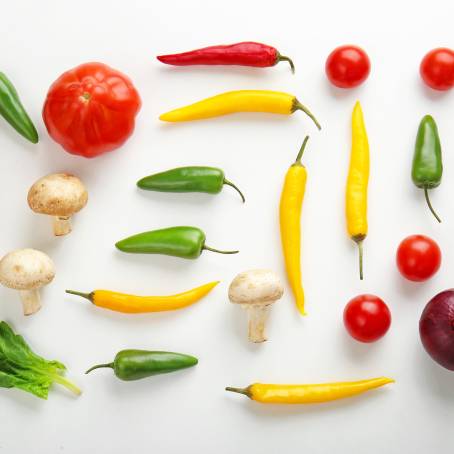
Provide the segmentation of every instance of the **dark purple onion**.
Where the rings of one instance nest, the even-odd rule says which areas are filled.
[[[428,302],[421,316],[419,326],[420,335],[423,346],[432,359],[445,368],[454,371],[454,289],[450,289],[439,293]]]

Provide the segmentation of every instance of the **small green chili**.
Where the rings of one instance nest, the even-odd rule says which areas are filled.
[[[38,134],[36,129],[24,108],[19,98],[17,91],[11,82],[4,73],[0,72],[0,115],[20,134],[34,144],[38,143]]]
[[[428,207],[436,219],[441,223],[441,220],[433,208],[429,199],[428,190],[439,186],[441,182],[443,169],[442,162],[442,157],[441,146],[437,126],[432,116],[427,115],[423,117],[420,123],[417,135],[412,166],[412,179],[414,184],[419,188],[423,189]]]
[[[207,250],[223,254],[235,254],[239,251],[223,251],[209,247],[205,243],[206,236],[202,230],[196,227],[182,226],[179,226],[150,231],[137,234],[117,242],[115,246],[121,251],[129,253],[163,254],[188,259],[195,259],[199,257],[203,250]]]
[[[244,196],[240,190],[236,185],[225,178],[224,171],[218,168],[201,166],[193,166],[189,167],[181,167],[172,169],[145,177],[138,181],[137,186],[142,189],[147,190],[178,193],[189,192],[200,192],[212,194],[216,194],[220,193],[224,185],[228,185],[234,188],[238,192],[241,197],[243,202],[245,202]]]
[[[168,373],[194,366],[198,363],[198,359],[192,356],[178,353],[159,351],[135,350],[122,350],[116,354],[114,361],[109,363],[95,365],[86,371],[86,375],[97,368],[112,368],[116,376],[120,379],[126,381],[137,380],[155,375]]]

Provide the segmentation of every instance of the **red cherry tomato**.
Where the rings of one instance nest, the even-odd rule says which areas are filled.
[[[331,83],[336,86],[342,88],[351,88],[359,85],[365,81],[370,72],[370,61],[368,56],[364,50],[359,47],[350,45],[345,45],[334,49],[328,57],[326,63],[325,68],[326,74]]]
[[[387,305],[379,297],[368,294],[364,294],[356,297],[349,301],[345,308],[343,317],[345,326],[350,335],[355,339],[361,342],[368,343],[376,341],[385,335],[389,328],[391,323],[391,314]]]
[[[454,52],[452,49],[444,48],[438,48],[432,50],[425,55],[420,66],[420,74],[424,82],[430,87],[436,90],[442,90],[440,91],[448,90],[454,86]]]
[[[435,241],[428,237],[423,235],[413,235],[404,239],[400,244],[397,251],[396,258],[397,266],[402,276],[409,280],[418,282],[427,280],[435,274],[440,267],[441,261],[441,252],[439,247]]]
[[[133,132],[135,123],[135,117],[140,108],[141,103],[139,95],[128,77],[104,64],[98,63],[88,63],[79,66],[61,75],[50,87],[43,109],[43,118],[50,136],[68,152],[86,157],[93,157],[116,148],[123,144]]]

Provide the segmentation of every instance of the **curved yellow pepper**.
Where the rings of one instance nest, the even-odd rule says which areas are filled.
[[[359,257],[360,279],[363,279],[363,242],[366,237],[368,231],[367,214],[367,194],[369,175],[369,144],[362,111],[360,103],[356,102],[352,115],[352,143],[350,165],[347,182],[346,193],[346,207],[347,229],[352,240],[358,244],[359,250]]]
[[[302,315],[306,315],[304,307],[305,299],[301,276],[301,228],[300,223],[302,204],[304,196],[307,177],[307,172],[305,167],[301,163],[301,158],[309,137],[306,137],[295,161],[288,170],[285,179],[280,202],[280,224],[281,238],[287,276],[294,295],[296,304],[298,309]]]
[[[263,90],[238,90],[224,93],[208,98],[187,106],[173,110],[163,114],[158,119],[169,122],[178,122],[204,119],[226,115],[238,112],[263,112],[288,115],[292,114],[297,110],[302,110],[311,118],[320,130],[320,125],[311,112],[297,100],[295,96],[287,93]]]
[[[246,388],[239,388],[227,387],[225,390],[243,394],[253,400],[263,403],[288,404],[306,404],[321,403],[349,397],[374,389],[393,382],[395,380],[385,377],[349,382],[341,382],[318,384],[292,385],[276,384],[266,384],[256,383],[251,385]]]
[[[95,290],[90,293],[83,293],[70,290],[66,290],[67,293],[77,295],[85,298],[91,301],[96,306],[119,312],[128,313],[140,313],[166,311],[180,309],[190,305],[196,302],[208,294],[220,281],[214,281],[182,293],[168,296],[138,296],[126,294],[105,290]]]

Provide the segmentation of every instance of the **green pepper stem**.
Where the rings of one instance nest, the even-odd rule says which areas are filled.
[[[293,102],[292,111],[292,113],[296,111],[296,110],[300,110],[302,111],[312,119],[312,120],[319,130],[321,130],[321,127],[318,121],[314,115],[310,112],[308,108],[307,108],[302,104],[295,98]]]
[[[55,380],[54,381],[62,385],[72,392],[77,395],[79,395],[82,393],[81,389],[69,380],[66,378],[58,374],[55,374],[55,375],[51,377]]]
[[[282,61],[284,61],[288,62],[291,68],[292,73],[294,74],[295,72],[295,67],[293,62],[291,58],[286,56],[284,56],[278,53],[277,59],[276,63],[278,63]]]
[[[244,204],[245,202],[245,198],[242,192],[241,191],[235,184],[228,180],[224,178],[223,184],[233,187],[239,194],[241,197]]]
[[[101,368],[114,368],[114,363],[105,363],[103,364],[99,364],[92,367],[88,369],[85,373],[86,374],[87,374],[96,369]]]
[[[218,253],[223,254],[235,254],[239,252],[238,250],[232,251],[225,251],[212,248],[206,245],[205,244],[202,248],[203,250],[207,250],[209,251]]]
[[[93,292],[89,293],[84,293],[76,291],[70,290],[65,290],[66,293],[83,297],[91,302],[93,302]]]
[[[251,393],[249,387],[244,388],[230,387],[226,387],[225,390],[231,392],[242,394],[247,396],[247,397],[251,398]]]
[[[429,198],[428,192],[428,188],[426,186],[424,189],[425,198],[428,206],[431,212],[438,222],[441,223],[441,219],[440,218],[437,214],[433,208]]]
[[[305,149],[307,143],[309,139],[309,136],[306,136],[300,149],[296,159],[295,162],[295,164],[297,164],[301,165],[301,161],[303,153]]]

